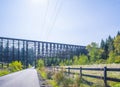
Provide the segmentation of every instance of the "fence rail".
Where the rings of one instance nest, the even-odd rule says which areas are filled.
[[[82,79],[82,75],[83,76],[94,78],[100,79],[104,80],[104,83],[105,87],[108,87],[107,82],[108,81],[120,82],[120,79],[116,78],[107,77],[107,72],[109,71],[120,72],[120,68],[106,68],[108,67],[100,68],[81,68],[83,67],[78,68],[74,68],[68,67],[69,68],[64,68],[66,69],[68,74],[70,75],[71,74],[76,74],[75,72],[71,72],[71,70],[76,70],[80,72],[80,73],[76,73],[78,74],[79,74],[79,75]],[[99,76],[93,75],[85,74],[81,71],[85,71],[83,70],[96,71],[103,71],[103,76]],[[55,67],[57,70],[58,71],[60,69],[64,69],[61,67]],[[54,68],[54,70],[55,70],[55,69]]]
[[[9,65],[9,63],[0,62],[0,69],[3,69],[5,65],[6,66],[8,67]]]

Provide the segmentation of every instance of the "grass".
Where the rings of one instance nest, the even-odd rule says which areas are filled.
[[[53,87],[60,87],[56,84],[58,83],[54,80],[48,80],[48,83]]]
[[[44,67],[40,69],[37,69],[38,72],[43,79],[47,79],[47,74],[45,68]]]
[[[48,71],[43,69],[41,73],[40,71],[42,78],[48,79],[47,80],[47,82],[53,87],[104,87],[104,82],[103,80],[89,77],[82,76],[84,77],[80,78],[77,74],[71,75],[70,76],[64,73],[63,75],[63,71],[64,72],[66,67],[76,67],[74,68],[78,67],[91,68],[104,68],[102,67],[106,66],[110,68],[120,68],[120,64],[97,64],[99,65],[95,64],[97,65],[88,65],[72,66],[63,66],[62,70],[57,72],[46,72]],[[87,71],[83,70],[82,73],[87,74],[98,76],[103,76],[103,73],[105,72],[101,71]],[[113,72],[109,71],[108,73],[107,71],[107,77],[116,78],[120,78],[120,72]],[[110,87],[120,87],[120,82],[116,82],[108,81],[107,82]],[[77,71],[71,70],[71,72],[75,72],[79,73],[80,72],[79,70]]]
[[[83,76],[82,78],[83,80],[80,87],[104,87],[104,81],[100,79],[93,78],[89,77],[85,77]],[[102,68],[106,66],[108,68],[120,68],[120,64],[97,64],[93,65],[81,65],[77,66],[79,65],[75,66],[77,65],[73,66],[63,66],[64,68],[71,67],[77,68],[81,67],[86,68]],[[82,73],[92,75],[99,76],[103,76],[103,71],[89,71],[85,70],[87,71],[83,70]],[[107,71],[107,77],[116,78],[120,79],[120,72],[113,72],[109,71],[108,73]],[[116,82],[108,81],[107,82],[110,87],[120,87],[120,82]],[[77,71],[75,70],[71,70],[71,72],[79,73],[80,71],[79,70]],[[73,77],[75,77],[74,75]]]

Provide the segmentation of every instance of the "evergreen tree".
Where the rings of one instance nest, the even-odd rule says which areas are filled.
[[[120,31],[118,31],[117,36],[119,36],[120,35]]]
[[[102,59],[106,59],[107,57],[106,53],[107,55],[107,48],[108,48],[105,41],[102,39],[101,41],[100,48],[104,50],[104,51],[101,56],[102,56]]]
[[[101,49],[105,50],[104,51],[102,54],[102,58],[105,59],[107,59],[109,57],[109,53],[114,50],[114,45],[113,44],[114,40],[110,35],[106,40],[105,42],[102,38],[101,42],[101,46],[100,44]]]
[[[114,50],[113,40],[114,39],[110,37],[112,36],[109,36],[106,42],[108,47],[108,54],[109,52]]]
[[[105,49],[105,43],[103,39],[101,41],[100,48]]]

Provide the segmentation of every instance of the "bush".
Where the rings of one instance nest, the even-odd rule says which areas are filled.
[[[0,70],[0,76],[6,75],[10,73],[8,70]]]
[[[54,80],[49,80],[49,85],[50,83],[52,87],[60,87],[56,84],[58,83]]]
[[[29,63],[28,68],[32,68],[32,64],[31,66]]]
[[[100,59],[95,62],[98,64],[106,64],[106,60],[102,59]]]
[[[42,71],[40,71],[40,74],[43,79],[47,79],[47,75],[46,72]]]
[[[82,79],[80,77],[76,77],[75,80],[75,87],[80,87],[81,82],[82,84]]]
[[[55,73],[50,71],[48,72],[47,73],[47,79],[52,79],[52,77],[54,74]]]
[[[9,64],[9,68],[11,72],[15,72],[21,70],[22,70],[23,65],[22,64],[22,63],[17,61],[13,61],[13,62]]]
[[[116,56],[115,59],[115,63],[120,63],[120,56]]]
[[[74,83],[73,85],[74,82],[72,78],[64,78],[64,79],[61,84],[62,87],[74,87]]]
[[[108,60],[107,58],[107,63],[114,63],[115,61],[116,54],[112,51],[110,51],[109,56]]]
[[[53,78],[56,82],[58,86],[59,84],[59,87],[76,87],[72,85],[74,85],[74,80],[71,78],[66,77],[63,72],[64,71],[62,71],[55,73],[55,75],[53,77]]]
[[[89,63],[88,57],[85,55],[81,55],[79,58],[79,64],[84,65]]]
[[[37,69],[37,71],[43,79],[47,79],[47,73],[45,68],[43,67],[39,69]]]
[[[37,65],[36,65],[38,69],[40,69],[44,67],[44,61],[42,59],[38,59],[40,60],[37,60]]]
[[[64,76],[63,71],[62,71],[55,73],[55,75],[53,77],[56,82],[57,80],[57,84],[60,85],[60,83],[64,80]]]

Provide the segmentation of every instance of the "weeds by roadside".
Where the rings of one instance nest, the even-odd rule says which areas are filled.
[[[0,70],[0,76],[2,76],[6,75],[10,73],[7,69],[3,70]]]
[[[7,67],[0,69],[0,76],[3,76],[11,73],[14,72],[18,71],[23,69],[23,67],[22,63],[17,61],[12,61],[14,62],[10,63],[8,69]]]

